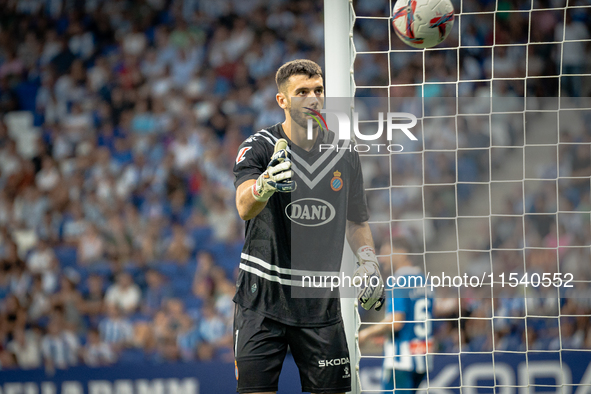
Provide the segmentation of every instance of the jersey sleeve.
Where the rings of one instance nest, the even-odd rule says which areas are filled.
[[[364,222],[368,220],[369,216],[366,197],[364,187],[363,176],[359,156],[357,152],[353,151],[352,153],[351,166],[351,173],[347,212],[347,219],[354,222]]]
[[[408,312],[408,307],[411,301],[409,297],[409,289],[402,287],[394,287],[392,291],[391,308],[389,311],[390,313],[401,312],[407,314]]]
[[[265,149],[255,140],[250,137],[240,145],[235,161],[233,172],[235,177],[234,184],[236,188],[241,184],[247,180],[256,179],[264,172],[269,162],[270,158],[266,156]]]

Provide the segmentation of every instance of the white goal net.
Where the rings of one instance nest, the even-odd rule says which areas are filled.
[[[454,0],[455,20],[452,33],[439,47],[419,51],[402,44],[391,27],[392,0],[361,0],[350,2],[353,81],[355,97],[380,97],[393,100],[392,111],[415,113],[419,122],[411,129],[418,141],[403,141],[404,151],[361,154],[371,218],[370,222],[385,276],[401,277],[399,240],[408,243],[408,261],[429,276],[428,283],[450,277],[448,286],[435,288],[431,308],[404,324],[419,322],[429,333],[428,357],[412,353],[426,364],[427,372],[420,389],[440,393],[591,393],[591,197],[591,2],[587,0]],[[361,313],[361,330],[385,324],[389,329],[364,339],[360,347],[360,392],[393,392],[383,381],[391,380],[398,393],[405,393],[398,370],[417,370],[395,351],[383,355],[392,337],[399,344],[409,340],[396,323],[381,322],[389,312]]]

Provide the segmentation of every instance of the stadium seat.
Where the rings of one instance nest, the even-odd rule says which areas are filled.
[[[215,258],[216,264],[225,270],[226,274],[228,278],[232,278],[235,269],[238,265],[240,261],[240,256],[242,249],[243,245],[241,241],[240,243],[229,244],[216,244],[211,247],[210,251]]]
[[[89,270],[89,273],[97,274],[105,277],[109,277],[112,273],[112,269],[109,263],[105,261],[105,262],[94,263],[93,265],[89,267],[88,272]]]
[[[192,295],[185,296],[183,299],[185,306],[185,310],[191,319],[196,322],[200,320],[201,314],[201,309],[203,305],[203,299],[196,297]]]
[[[177,297],[181,298],[185,296],[191,292],[193,278],[189,278],[186,277],[182,278],[178,278],[172,283],[174,296]]]
[[[37,84],[30,81],[26,81],[21,83],[16,87],[15,91],[17,95],[22,109],[28,111],[32,111],[28,113],[31,113],[35,110],[36,107],[35,98],[37,94],[38,86]]]
[[[77,252],[76,248],[69,246],[59,246],[54,248],[54,252],[59,262],[61,267],[73,267],[77,265]]]
[[[134,280],[135,284],[141,284],[138,282],[142,282],[144,281],[143,276],[143,272],[141,268],[135,265],[126,265],[124,269],[125,272],[131,275]]]
[[[146,359],[145,353],[142,349],[138,349],[132,348],[134,349],[126,349],[122,351],[119,357],[118,363],[129,364],[140,364],[145,363]]]
[[[156,265],[156,269],[163,275],[169,278],[170,279],[174,279],[177,275],[178,270],[179,272],[179,266],[174,262],[166,261],[168,262],[162,262]]]
[[[197,263],[195,259],[191,259],[190,261],[180,266],[179,266],[178,270],[177,275],[181,275],[187,277],[193,278],[195,274]]]
[[[191,230],[190,233],[191,237],[193,238],[195,247],[193,249],[198,250],[206,249],[209,243],[213,233],[211,228],[199,227]]]

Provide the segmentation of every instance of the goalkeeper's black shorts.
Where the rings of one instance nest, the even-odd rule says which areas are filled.
[[[289,346],[299,370],[302,391],[317,393],[339,393],[351,391],[351,368],[343,322],[323,327],[297,327],[285,325],[246,308],[236,305],[234,324],[234,339],[237,386],[238,393],[249,393],[277,391],[281,368]]]

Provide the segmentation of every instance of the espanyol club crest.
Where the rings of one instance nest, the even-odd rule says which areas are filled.
[[[340,191],[343,186],[343,181],[341,177],[341,173],[338,170],[333,173],[334,177],[331,179],[330,184],[332,190],[335,191]]]

